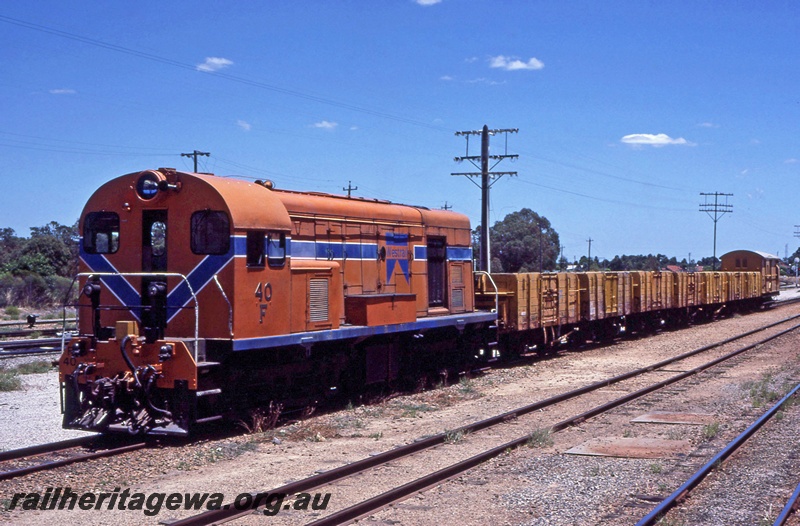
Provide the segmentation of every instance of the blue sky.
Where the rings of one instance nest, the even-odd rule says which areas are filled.
[[[491,188],[492,223],[525,206],[547,217],[560,235],[566,257],[585,255],[592,238],[592,256],[657,253],[696,258],[712,254],[713,221],[699,210],[703,192],[729,192],[733,211],[718,222],[717,255],[738,248],[791,253],[798,245],[794,225],[800,223],[800,28],[800,6],[794,1],[731,2],[402,0],[182,2],[7,1],[0,4],[0,156],[0,227],[13,227],[20,236],[52,220],[72,225],[93,189],[116,175],[163,166],[192,170],[191,160],[179,155],[196,149],[212,153],[199,159],[201,171],[273,180],[280,188],[338,193],[352,181],[356,195],[438,208],[446,204],[480,221],[480,191],[466,178],[449,174],[476,170],[452,159],[465,153],[465,140],[454,132],[488,127],[520,129],[508,138],[508,153],[519,154],[517,162],[502,161],[495,170],[519,172],[517,177],[503,177]],[[505,143],[498,137],[492,143],[492,154],[505,154]],[[471,142],[470,154],[479,154],[478,141]]]

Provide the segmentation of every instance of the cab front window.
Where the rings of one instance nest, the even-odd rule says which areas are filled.
[[[192,252],[196,254],[222,255],[228,253],[230,246],[230,224],[229,219],[226,213],[222,211],[203,210],[193,213],[191,219],[191,238],[190,242]]]
[[[92,212],[86,215],[84,222],[83,241],[83,248],[87,253],[96,254],[103,254],[116,253],[119,247],[119,242],[120,222],[118,214],[113,212]]]

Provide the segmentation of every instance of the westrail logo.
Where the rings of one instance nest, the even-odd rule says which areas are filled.
[[[409,253],[408,242],[409,238],[408,234],[386,233],[386,281],[389,282],[393,275],[397,266],[399,266],[407,283],[410,281],[409,266]]]

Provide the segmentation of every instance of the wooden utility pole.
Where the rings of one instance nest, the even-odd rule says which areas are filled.
[[[716,270],[716,241],[717,223],[719,219],[727,213],[732,213],[732,205],[727,203],[727,197],[734,195],[732,194],[716,192],[712,193],[700,193],[705,199],[704,203],[701,203],[699,211],[707,213],[714,223],[714,236],[713,247],[712,270]],[[719,197],[725,197],[725,203],[719,202]],[[710,195],[714,197],[714,203],[709,202]]]
[[[491,169],[504,159],[516,159],[520,156],[507,154],[507,133],[517,133],[519,129],[497,129],[489,130],[485,124],[481,131],[460,131],[455,133],[456,136],[466,136],[466,155],[453,159],[457,162],[468,161],[481,170],[480,172],[450,173],[455,176],[480,177],[481,181],[480,185],[470,179],[475,184],[481,188],[481,228],[479,270],[490,272],[491,268],[489,229],[489,191],[492,185],[504,175],[516,176],[518,172],[492,172]],[[506,135],[505,155],[489,155],[489,136],[501,133]],[[481,156],[469,155],[469,138],[473,135],[481,135]],[[490,159],[497,162],[490,168],[489,164]]]
[[[358,189],[358,187],[352,187],[351,182],[352,181],[348,181],[348,187],[342,189],[343,191],[347,191],[347,197],[350,198],[351,196],[351,192]]]
[[[194,172],[197,173],[198,171],[198,165],[197,158],[200,156],[210,156],[210,152],[202,152],[195,150],[191,153],[180,153],[181,157],[192,157],[194,161]]]

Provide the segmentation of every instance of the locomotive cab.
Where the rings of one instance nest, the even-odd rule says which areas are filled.
[[[249,183],[236,184],[211,176],[181,174],[169,168],[126,175],[101,186],[87,203],[81,218],[79,326],[79,336],[71,340],[62,355],[60,369],[65,427],[100,431],[113,430],[150,433],[187,434],[192,424],[221,418],[221,409],[215,399],[222,392],[214,373],[219,363],[207,357],[207,348],[234,337],[236,290],[234,276],[237,266],[258,281],[263,303],[247,312],[263,324],[266,309],[286,268],[286,241],[289,230],[289,215],[268,190]]]

